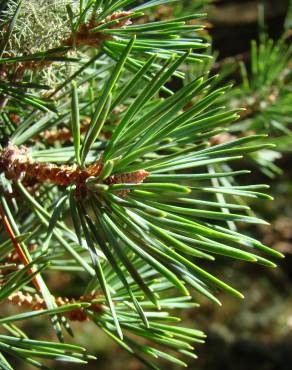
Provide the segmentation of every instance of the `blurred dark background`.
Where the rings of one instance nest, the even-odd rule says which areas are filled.
[[[264,9],[264,14],[266,25],[269,35],[273,38],[278,38],[281,34],[283,30],[283,25],[289,6],[289,0],[264,0],[260,1],[246,0],[216,0],[212,3],[216,6],[211,6],[208,13],[208,19],[213,26],[210,30],[213,40],[214,49],[218,51],[221,58],[248,51],[251,39],[257,39],[259,31],[259,5]],[[192,0],[188,3],[196,3],[196,0]]]

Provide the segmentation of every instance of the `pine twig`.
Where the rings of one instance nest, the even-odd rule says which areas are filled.
[[[15,250],[18,255],[21,262],[26,266],[29,264],[29,261],[21,246],[16,237],[8,219],[5,213],[1,204],[0,205],[0,213],[2,220],[3,225],[10,239],[14,246]],[[40,291],[40,286],[37,275],[33,277],[32,281],[37,291]],[[29,274],[33,274],[34,272],[32,268],[29,268],[28,271]]]

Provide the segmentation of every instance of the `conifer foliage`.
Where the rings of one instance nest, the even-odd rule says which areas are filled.
[[[209,71],[185,83],[185,70],[190,66],[205,65],[211,58],[206,52],[208,45],[203,32],[202,14],[190,14],[175,18],[154,19],[156,6],[171,4],[170,0],[135,1],[131,0],[3,0],[0,6],[1,36],[0,53],[0,101],[1,243],[0,247],[1,269],[1,305],[19,307],[14,313],[1,312],[0,367],[6,370],[14,369],[9,361],[13,356],[38,368],[48,368],[40,362],[44,359],[84,364],[94,356],[85,354],[85,349],[69,341],[66,332],[73,337],[74,321],[89,321],[102,330],[128,352],[150,368],[159,370],[160,358],[184,366],[186,356],[195,357],[192,344],[203,342],[205,335],[198,330],[177,325],[179,319],[171,313],[197,306],[200,294],[218,304],[217,291],[221,290],[240,298],[244,297],[233,286],[208,272],[208,265],[219,255],[273,267],[274,263],[268,259],[283,256],[253,238],[238,231],[237,227],[243,223],[264,223],[241,200],[245,198],[272,199],[264,193],[265,185],[237,185],[248,170],[232,170],[232,163],[240,160],[247,154],[270,148],[261,134],[237,137],[222,142],[217,138],[239,118],[241,108],[230,110],[219,103],[230,90],[230,85],[217,87],[217,77]],[[56,342],[40,341],[38,337],[30,338],[22,329],[22,322],[33,326],[36,319],[48,321],[56,335]],[[67,275],[70,283],[55,290],[53,281]],[[175,79],[180,87],[173,88],[170,82]]]

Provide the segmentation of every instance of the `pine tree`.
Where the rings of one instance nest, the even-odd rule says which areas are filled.
[[[170,0],[135,1],[131,0],[42,0],[5,0],[0,5],[1,34],[0,85],[1,127],[1,201],[0,205],[1,223],[1,303],[20,306],[17,314],[1,314],[0,323],[3,332],[0,336],[0,367],[6,370],[14,369],[8,360],[13,356],[39,368],[47,368],[38,359],[85,363],[94,356],[86,355],[84,348],[69,343],[65,332],[73,336],[72,321],[88,321],[106,333],[123,348],[150,368],[159,369],[159,358],[185,366],[184,357],[195,357],[192,343],[203,342],[205,334],[198,330],[177,325],[178,318],[170,313],[198,306],[195,300],[201,295],[220,305],[216,292],[222,290],[239,298],[244,297],[236,288],[209,273],[208,264],[218,255],[274,267],[275,263],[262,256],[276,258],[284,256],[236,229],[239,223],[264,224],[242,201],[245,197],[270,200],[270,196],[261,191],[266,185],[239,185],[241,176],[248,174],[249,170],[233,170],[232,165],[251,153],[271,149],[273,145],[263,140],[262,132],[233,137],[229,140],[218,140],[218,135],[233,128],[242,111],[241,107],[230,109],[221,105],[222,99],[230,101],[231,85],[220,85],[218,76],[212,74],[208,44],[200,13],[160,19],[155,16],[157,6],[171,4]],[[56,334],[56,341],[31,340],[18,325],[18,321],[32,322],[36,317],[49,321]],[[57,294],[52,287],[52,281],[63,274],[69,275],[70,283]],[[190,79],[185,70],[204,70],[203,74]],[[275,58],[286,49],[281,45],[274,50]],[[172,80],[178,81],[179,88],[172,88]],[[257,57],[257,68],[261,68],[261,58]],[[201,1],[196,11],[209,1]],[[273,47],[268,41],[266,52]]]

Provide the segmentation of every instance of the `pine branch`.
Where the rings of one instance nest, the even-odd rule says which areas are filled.
[[[277,266],[263,255],[278,259],[284,256],[236,229],[239,224],[267,224],[242,203],[244,198],[270,200],[265,184],[241,186],[240,176],[248,174],[246,170],[232,170],[232,163],[274,147],[261,134],[237,135],[241,108],[229,109],[220,103],[233,100],[235,91],[230,85],[220,86],[216,77],[209,76],[209,56],[201,53],[208,45],[201,33],[203,27],[197,23],[200,14],[155,20],[154,7],[173,3],[167,0],[136,2],[131,0],[123,1],[22,1],[22,7],[15,0],[8,0],[0,15],[3,35],[0,86],[2,102],[1,118],[5,124],[1,129],[0,175],[3,206],[0,252],[2,277],[0,299],[8,305],[15,302],[23,312],[0,318],[0,324],[9,335],[0,335],[0,350],[36,367],[45,368],[35,358],[39,357],[70,362],[85,363],[89,358],[81,348],[61,343],[35,341],[18,332],[17,321],[24,320],[33,325],[34,318],[51,318],[51,324],[60,341],[64,341],[63,328],[73,335],[69,320],[90,321],[149,368],[157,369],[157,357],[185,367],[180,355],[194,357],[192,344],[204,342],[204,334],[197,330],[177,326],[178,317],[170,316],[169,310],[184,310],[198,306],[190,297],[203,295],[215,303],[221,304],[215,293],[220,290],[239,298],[244,297],[236,288],[211,274],[202,260],[213,261],[218,255],[273,267]],[[267,92],[283,69],[272,63],[263,68],[263,49],[259,47],[254,66],[254,87],[257,91],[267,73]],[[65,287],[60,286],[62,297],[57,298],[52,284],[66,272],[70,276],[75,298],[66,298]],[[174,77],[182,81],[188,70],[199,65],[208,72],[173,89],[170,83]],[[274,47],[268,42],[266,52],[272,48],[272,61],[280,60],[283,68],[289,58],[278,45]],[[10,369],[7,359],[2,355],[0,364]],[[264,75],[255,73],[262,68]]]

